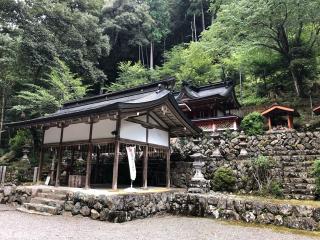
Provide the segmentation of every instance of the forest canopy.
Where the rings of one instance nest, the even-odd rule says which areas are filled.
[[[58,109],[64,102],[107,91],[114,91],[169,77],[176,77],[178,87],[184,80],[197,85],[203,85],[213,82],[228,80],[236,82],[240,102],[245,105],[259,104],[276,99],[299,99],[307,97],[319,97],[320,87],[320,51],[319,47],[320,23],[320,0],[136,0],[2,0],[0,7],[0,135],[5,121],[14,121],[44,115]]]

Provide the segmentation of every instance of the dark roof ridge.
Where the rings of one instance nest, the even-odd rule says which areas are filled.
[[[80,106],[90,105],[90,104],[102,102],[112,100],[119,99],[125,97],[134,96],[132,95],[137,95],[137,92],[139,91],[134,91],[130,92],[126,93],[128,94],[119,95],[121,94],[116,94],[112,96],[113,95],[109,96],[111,97],[105,96],[101,98],[97,98],[97,100],[94,100],[90,101],[90,99],[85,101],[81,101],[80,103],[76,102],[72,104],[66,105],[67,106],[63,105],[63,107],[59,109],[61,110],[64,109],[68,109]],[[139,92],[142,94],[143,93],[155,92],[155,89],[149,89],[145,90]]]
[[[171,77],[166,79],[165,79],[149,83],[126,89],[118,91],[106,93],[89,97],[82,98],[77,100],[69,101],[63,104],[62,108],[72,107],[73,105],[77,105],[77,103],[81,103],[96,99],[102,101],[103,101],[107,98],[105,97],[115,96],[121,94],[129,93],[131,92],[135,93],[140,90],[140,92],[143,88],[154,87],[155,87],[160,84],[167,83],[168,85],[173,82],[175,82],[175,78]]]
[[[229,87],[233,87],[235,86],[235,82],[233,80],[230,80],[226,81],[222,81],[214,83],[209,83],[205,85],[201,86],[195,86],[191,85],[188,87],[195,91],[199,91],[202,90],[215,88],[220,87],[224,87],[228,88]]]

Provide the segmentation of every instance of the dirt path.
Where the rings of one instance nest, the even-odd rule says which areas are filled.
[[[233,225],[218,221],[202,218],[193,218],[170,216],[155,217],[147,219],[134,221],[121,224],[116,224],[105,222],[95,221],[88,218],[78,217],[59,216],[47,217],[26,214],[15,211],[15,209],[4,205],[0,205],[0,240],[13,239],[37,239],[41,240],[70,239],[83,239],[124,240],[158,240],[162,239],[169,240],[268,240],[298,240],[317,239],[304,235],[299,235],[286,232],[277,232],[271,229],[256,227],[248,227]]]

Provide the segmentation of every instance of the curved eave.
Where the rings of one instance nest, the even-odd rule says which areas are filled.
[[[69,120],[76,118],[87,117],[93,115],[98,115],[104,113],[121,111],[119,112],[128,112],[136,110],[138,111],[142,110],[146,110],[158,107],[164,104],[169,103],[172,107],[171,109],[175,111],[175,115],[181,123],[188,131],[184,133],[178,134],[179,136],[192,135],[197,135],[201,133],[201,129],[193,125],[193,124],[184,114],[180,109],[174,97],[170,94],[167,94],[162,97],[158,99],[152,101],[140,103],[125,103],[119,102],[115,103],[105,106],[96,108],[88,109],[81,111],[62,114],[54,114],[47,116],[29,120],[17,122],[10,123],[4,124],[8,128],[25,127],[29,127],[42,125],[54,122],[61,122]]]

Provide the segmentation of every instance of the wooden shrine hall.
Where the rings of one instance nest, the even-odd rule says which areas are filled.
[[[65,103],[60,110],[52,114],[39,118],[6,124],[7,128],[41,128],[43,133],[39,166],[38,181],[44,181],[49,175],[51,184],[57,186],[73,186],[72,181],[74,175],[82,178],[80,186],[87,188],[93,187],[97,184],[110,184],[115,191],[121,185],[126,186],[130,180],[128,163],[125,150],[125,146],[136,146],[136,156],[137,180],[136,185],[146,187],[151,184],[170,186],[170,137],[196,136],[202,131],[193,125],[191,121],[183,114],[169,88],[171,81],[162,81],[117,92],[104,94],[71,102]]]
[[[241,107],[237,100],[234,88],[235,86],[233,81],[225,81],[199,87],[193,86],[187,83],[184,83],[179,93],[175,93],[176,100],[177,100],[182,111],[190,118],[193,123],[204,131],[210,132],[220,130],[226,130],[230,129],[234,130],[238,130],[241,119],[240,117],[231,113],[231,110],[238,109]]]

